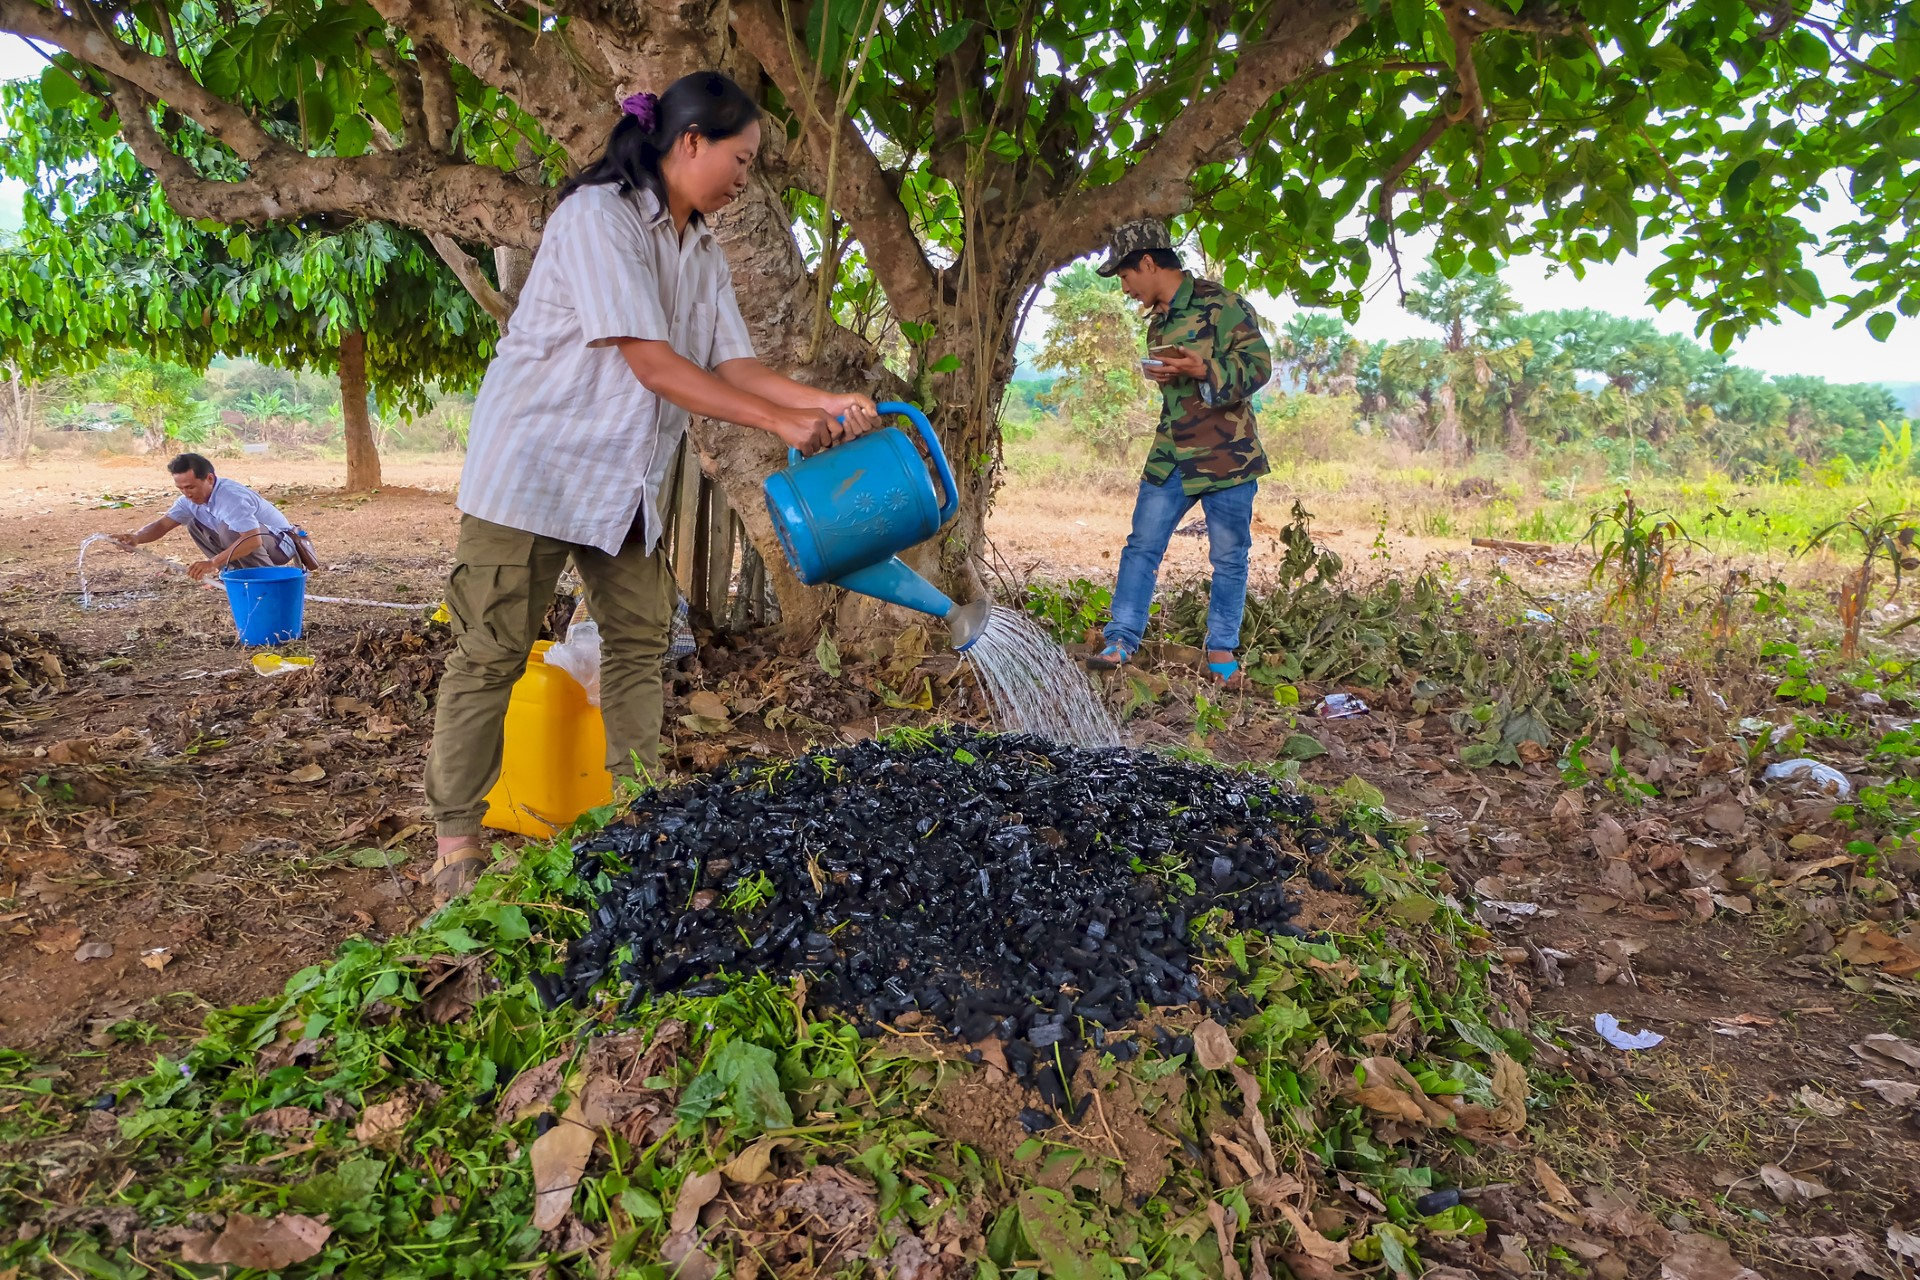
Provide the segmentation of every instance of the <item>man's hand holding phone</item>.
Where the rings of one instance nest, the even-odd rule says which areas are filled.
[[[1142,367],[1148,377],[1158,384],[1164,385],[1178,378],[1203,378],[1207,376],[1207,368],[1203,359],[1195,352],[1185,347],[1169,345],[1151,348],[1147,358],[1142,361]]]

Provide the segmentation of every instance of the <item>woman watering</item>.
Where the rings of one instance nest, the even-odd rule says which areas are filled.
[[[698,73],[678,80],[663,94],[630,96],[600,159],[563,185],[514,315],[475,403],[458,504],[463,517],[446,597],[456,641],[441,680],[424,788],[438,835],[438,857],[430,874],[437,904],[465,892],[487,862],[477,839],[487,795],[501,770],[504,717],[564,565],[571,557],[603,636],[602,702],[610,770],[656,767],[663,700],[661,669],[673,614],[673,577],[661,549],[663,482],[692,413],[773,433],[784,443],[810,452],[877,423],[874,403],[866,395],[825,393],[781,377],[757,362],[731,283],[728,265],[704,220],[743,192],[762,136],[758,107],[736,83],[719,73]]]

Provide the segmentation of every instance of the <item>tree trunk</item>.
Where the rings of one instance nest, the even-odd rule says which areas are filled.
[[[27,386],[23,371],[17,362],[9,361],[3,366],[8,374],[11,410],[6,439],[6,453],[22,466],[28,465],[38,398],[37,392]]]
[[[364,333],[356,330],[347,332],[340,343],[339,376],[347,460],[346,490],[356,492],[377,489],[381,484],[381,464],[369,416]]]
[[[1510,403],[1504,407],[1506,434],[1506,452],[1510,457],[1519,458],[1526,456],[1529,451],[1529,441],[1524,421],[1514,405]]]
[[[1449,460],[1459,460],[1466,452],[1464,434],[1457,410],[1454,388],[1451,381],[1442,381],[1437,393],[1438,409],[1434,440],[1435,447]]]

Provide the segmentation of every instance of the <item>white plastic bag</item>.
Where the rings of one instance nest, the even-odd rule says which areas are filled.
[[[1843,799],[1850,797],[1851,787],[1849,779],[1837,769],[1823,763],[1802,757],[1769,765],[1762,774],[1764,780],[1793,782],[1803,788],[1835,795]]]
[[[590,704],[600,706],[601,638],[597,622],[591,618],[585,618],[571,624],[564,640],[552,646],[545,655],[546,663],[565,672],[581,685]]]

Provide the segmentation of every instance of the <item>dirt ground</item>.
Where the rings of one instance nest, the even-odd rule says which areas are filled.
[[[304,648],[319,660],[313,671],[263,679],[236,643],[224,598],[104,546],[88,556],[103,608],[81,610],[73,560],[86,534],[132,528],[164,510],[172,486],[152,460],[47,463],[13,474],[0,501],[0,622],[72,645],[57,695],[0,713],[0,1045],[68,1064],[78,1089],[147,1065],[156,1049],[191,1035],[209,1009],[265,997],[354,934],[386,936],[411,926],[429,905],[420,877],[431,855],[420,790],[436,640],[410,611],[312,604]],[[1885,1229],[1920,1224],[1920,1132],[1912,1107],[1890,1105],[1859,1082],[1900,1068],[1853,1049],[1871,1034],[1910,1034],[1920,989],[1901,979],[1859,980],[1818,961],[1802,933],[1781,934],[1696,895],[1598,896],[1600,812],[1568,812],[1553,768],[1466,770],[1448,764],[1458,745],[1434,719],[1383,707],[1370,716],[1315,728],[1328,753],[1305,767],[1310,780],[1333,785],[1354,774],[1380,788],[1394,812],[1422,819],[1458,890],[1535,904],[1535,914],[1494,922],[1494,936],[1533,979],[1533,1011],[1589,1048],[1557,1068],[1567,1091],[1542,1118],[1541,1151],[1567,1181],[1620,1188],[1636,1208],[1604,1229],[1613,1238],[1702,1228],[1733,1236],[1766,1276],[1857,1274],[1837,1240],[1858,1232],[1886,1276]],[[371,497],[338,494],[335,463],[247,460],[224,469],[259,487],[312,536],[323,564],[314,593],[434,603],[455,543],[452,459],[389,461],[389,488]],[[1720,798],[1679,759],[1664,809],[1618,814],[1623,848],[1699,860],[1697,887],[1734,899],[1727,864],[1755,849],[1800,866],[1837,846],[1828,801],[1758,801],[1737,839],[1708,809]],[[1110,581],[1130,512],[1125,496],[1010,491],[1001,497],[989,527],[1000,572]],[[1601,1047],[1591,1028],[1598,1012],[1668,1037],[1657,1050],[1630,1055]],[[1826,1184],[1831,1195],[1783,1207],[1758,1178],[1768,1164]],[[687,696],[746,658],[725,649],[705,651],[676,685],[669,723]],[[1400,562],[1441,554],[1470,569],[1504,558],[1459,542],[1392,548]],[[1229,731],[1208,745],[1224,758],[1272,756],[1278,744],[1256,731]],[[1169,577],[1205,573],[1206,539],[1175,538]],[[1351,564],[1367,562],[1372,530],[1317,530]],[[1540,1209],[1591,1228],[1615,1210],[1593,1202]],[[1581,1263],[1608,1277],[1629,1269],[1605,1249]],[[1286,516],[1278,497],[1260,511],[1270,537]],[[815,707],[814,718],[847,725],[857,715]],[[192,558],[182,534],[157,549]]]

